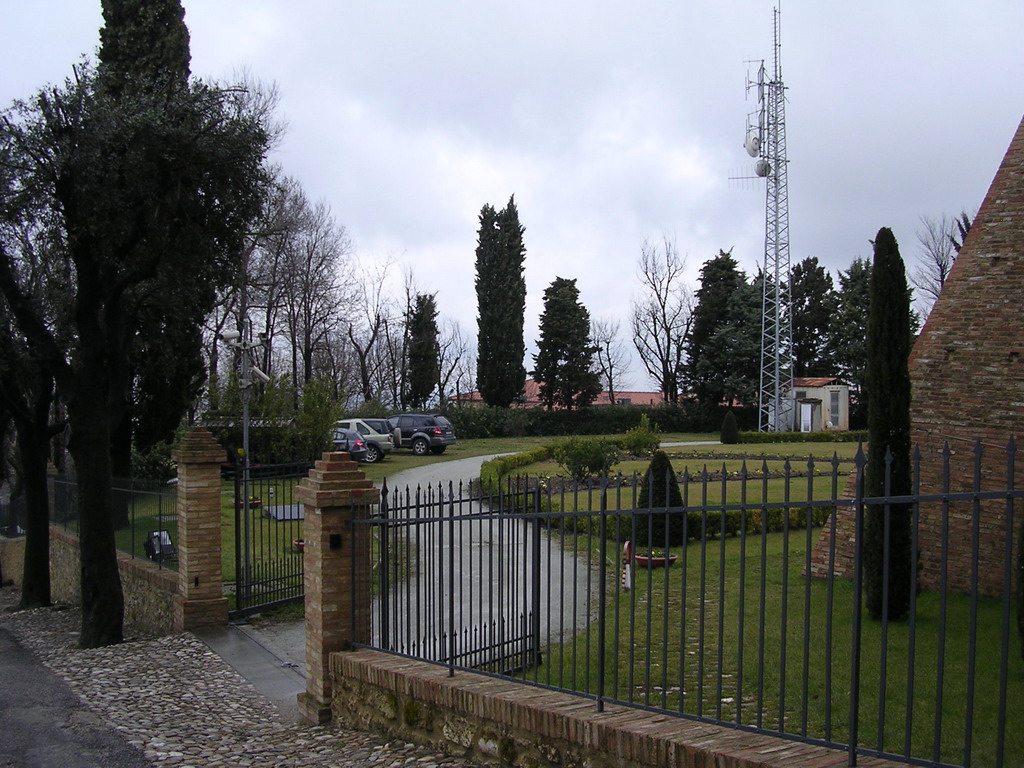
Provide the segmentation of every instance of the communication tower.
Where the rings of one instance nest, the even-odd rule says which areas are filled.
[[[762,334],[759,396],[759,431],[787,431],[792,429],[793,400],[789,397],[792,376],[792,328],[789,280],[790,276],[789,221],[785,112],[785,92],[781,67],[780,10],[776,7],[773,11],[773,66],[770,75],[761,60],[756,79],[747,81],[747,92],[756,89],[758,102],[756,110],[748,116],[744,146],[749,155],[756,158],[755,173],[766,180],[765,246],[763,272]]]

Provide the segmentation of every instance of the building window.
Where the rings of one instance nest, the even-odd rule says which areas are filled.
[[[840,391],[830,391],[829,420],[834,427],[838,428],[840,421]]]

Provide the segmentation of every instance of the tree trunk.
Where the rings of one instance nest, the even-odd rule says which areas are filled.
[[[19,609],[27,609],[51,605],[51,588],[49,562],[49,502],[47,482],[48,436],[46,417],[50,400],[47,396],[42,425],[16,421],[19,460],[26,505],[26,534],[25,555]]]
[[[107,410],[107,382],[103,364],[93,365],[97,370],[81,372],[78,378],[80,388],[68,405],[72,434],[70,450],[75,463],[78,486],[79,530],[81,569],[82,624],[79,645],[84,648],[100,647],[122,642],[124,603],[118,568],[111,503],[110,423]]]

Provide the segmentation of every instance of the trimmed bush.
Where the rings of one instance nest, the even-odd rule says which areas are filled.
[[[738,443],[750,444],[793,442],[867,442],[867,431],[851,431],[795,432],[768,432],[740,431]]]
[[[726,413],[722,423],[720,441],[722,444],[731,445],[739,443],[739,432],[736,418],[733,412],[729,409]]]
[[[682,509],[682,499],[677,478],[668,456],[661,450],[655,452],[642,480],[637,501],[637,510],[666,507],[677,507],[679,511],[657,514],[639,514],[636,521],[636,543],[640,546],[649,546],[658,551],[683,544],[686,538],[685,523],[685,514]]]

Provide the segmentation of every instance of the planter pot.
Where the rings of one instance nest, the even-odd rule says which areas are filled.
[[[654,568],[669,567],[677,560],[678,556],[674,554],[669,555],[667,558],[663,556],[637,554],[633,557],[638,567],[645,568],[649,567]]]

